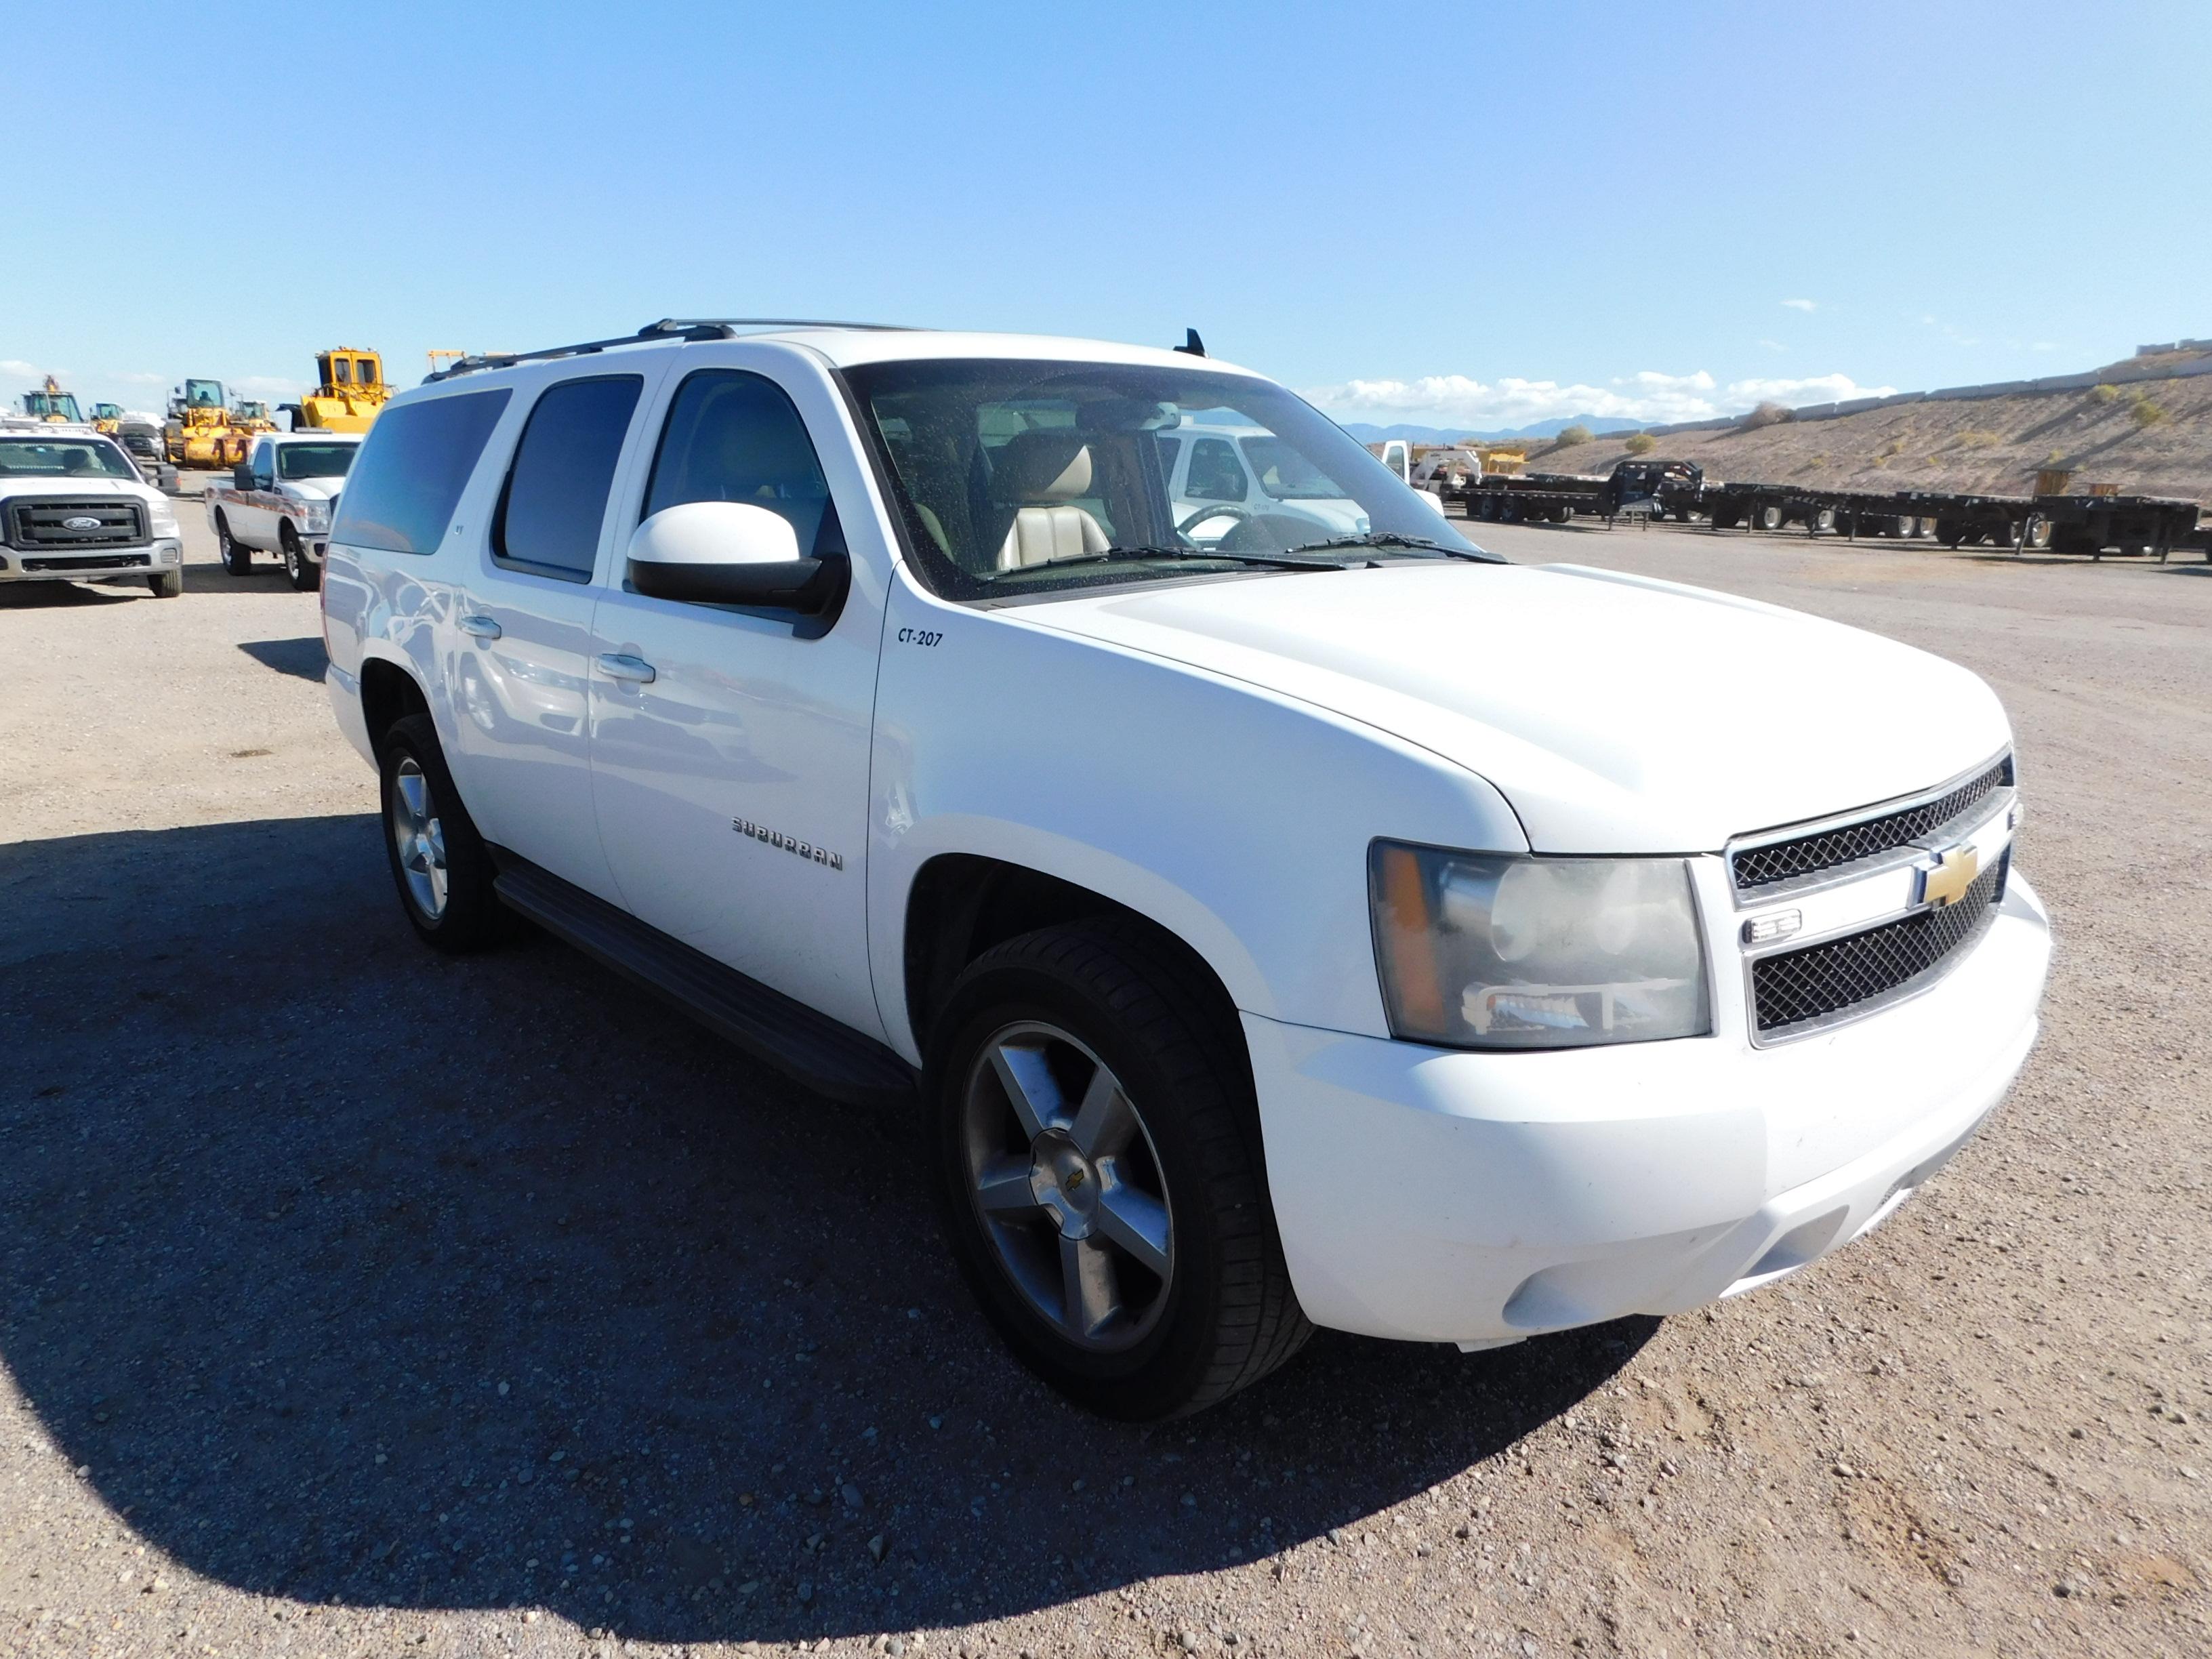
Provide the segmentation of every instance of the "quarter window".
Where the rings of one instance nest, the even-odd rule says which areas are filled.
[[[435,552],[487,440],[512,395],[508,387],[446,396],[386,409],[371,428],[342,495],[339,516],[331,533],[333,542],[368,550],[425,555]]]
[[[782,389],[764,377],[744,371],[708,369],[693,374],[680,386],[669,412],[645,498],[645,517],[679,504],[704,501],[744,502],[775,511],[792,524],[800,548],[817,556],[831,550],[817,538],[835,532],[826,480],[798,410]]]
[[[637,376],[607,376],[565,381],[545,390],[532,410],[510,468],[493,527],[492,552],[498,562],[569,580],[587,581],[593,570],[613,476],[643,383]]]

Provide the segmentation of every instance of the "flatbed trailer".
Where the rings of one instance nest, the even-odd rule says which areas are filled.
[[[2177,546],[2205,545],[2212,560],[2212,545],[2197,538],[2198,508],[2194,501],[2155,496],[2083,494],[2027,496],[1911,490],[1889,492],[1826,489],[1759,483],[1686,483],[1662,491],[1661,507],[1680,520],[1704,515],[1716,530],[1742,528],[1771,532],[1798,525],[1812,534],[1899,538],[1931,537],[1948,547],[1984,545],[2013,550],[2044,549],[2101,557],[2107,552],[2166,560]]]
[[[1604,518],[1609,523],[1622,516],[1658,514],[1669,490],[1699,489],[1703,471],[1695,463],[1631,459],[1619,463],[1608,476],[1538,473],[1488,474],[1443,491],[1447,502],[1456,501],[1470,519],[1494,521],[1544,521],[1564,524],[1577,515]]]

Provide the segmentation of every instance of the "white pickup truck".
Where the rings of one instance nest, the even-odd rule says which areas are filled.
[[[385,842],[401,910],[423,941],[457,952],[497,943],[511,910],[612,965],[839,1106],[884,1103],[920,1114],[915,1168],[981,1305],[1026,1364],[1094,1409],[1135,1419],[1194,1410],[1267,1373],[1316,1326],[1471,1348],[1757,1290],[1877,1227],[1960,1149],[2002,1098],[2034,1042],[2051,945],[2045,915],[2011,856],[2020,805],[2005,711],[1970,672],[1889,640],[1759,603],[1606,570],[1512,565],[1479,550],[1345,431],[1273,381],[1188,353],[1023,337],[672,319],[615,341],[462,364],[389,402],[367,438],[332,528],[322,601],[334,713],[380,778]],[[1177,434],[1265,434],[1282,489],[1194,503]]]
[[[0,587],[24,581],[144,582],[157,598],[177,598],[183,593],[182,536],[170,499],[149,483],[113,439],[85,425],[0,416]]]
[[[205,508],[227,572],[235,576],[248,574],[255,550],[276,554],[294,588],[307,592],[319,586],[329,530],[331,503],[340,492],[362,439],[359,434],[316,431],[258,435],[228,483],[212,480],[205,489]]]

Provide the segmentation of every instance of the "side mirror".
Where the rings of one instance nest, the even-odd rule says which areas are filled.
[[[243,491],[252,491],[256,486],[249,463],[242,461],[235,464],[233,468],[234,487]]]
[[[841,599],[850,571],[847,559],[803,556],[791,523],[775,512],[743,502],[697,501],[669,507],[643,520],[633,533],[628,548],[627,573],[631,587],[642,595],[676,601],[753,606],[817,616]]]

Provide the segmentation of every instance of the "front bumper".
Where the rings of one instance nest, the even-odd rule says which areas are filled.
[[[146,576],[182,568],[182,541],[176,538],[157,538],[149,544],[137,547],[70,552],[65,548],[23,548],[0,545],[0,582],[61,580],[104,580]]]
[[[1261,1107],[1270,1188],[1294,1286],[1315,1323],[1371,1335],[1483,1346],[1632,1314],[1674,1313],[1771,1281],[1872,1229],[1960,1147],[2004,1096],[2033,1047],[2051,946],[2047,915],[2017,872],[1990,930],[1941,981],[1917,999],[1784,1047],[1754,1049],[1741,1030],[1708,1038],[1525,1054],[1455,1052],[1243,1017]]]

